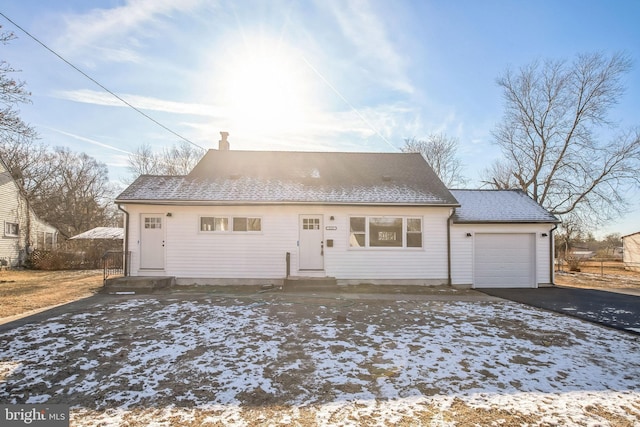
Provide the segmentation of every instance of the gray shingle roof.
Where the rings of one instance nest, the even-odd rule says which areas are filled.
[[[558,219],[538,204],[521,190],[451,190],[451,192],[461,205],[456,211],[453,219],[453,223],[558,223]]]
[[[116,198],[116,202],[159,203],[210,203],[214,204],[259,203],[322,203],[351,204],[408,204],[458,206],[457,202],[420,154],[410,153],[283,152],[273,151],[227,151],[209,150],[188,176],[141,176]]]
[[[108,227],[97,227],[90,230],[84,232],[75,236],[71,237],[70,240],[77,239],[77,240],[88,239],[98,239],[115,240],[124,239],[124,228]]]

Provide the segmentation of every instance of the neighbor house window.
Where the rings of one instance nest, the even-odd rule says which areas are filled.
[[[393,247],[418,248],[422,247],[422,218],[395,217],[350,217],[350,232],[349,241],[350,247],[363,247],[378,248]]]
[[[222,232],[227,232],[231,231],[236,232],[257,232],[261,231],[261,218],[253,217],[200,217],[200,231],[207,232],[211,231]]]
[[[18,237],[19,235],[19,227],[18,223],[6,222],[5,223],[5,236],[12,237]]]
[[[54,233],[46,233],[45,238],[45,249],[46,249],[50,250],[54,248],[55,244]]]

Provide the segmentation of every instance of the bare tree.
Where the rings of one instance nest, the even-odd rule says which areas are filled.
[[[128,158],[128,168],[132,175],[131,182],[140,175],[187,175],[202,157],[204,153],[202,150],[186,142],[182,142],[169,148],[165,148],[159,153],[154,152],[152,148],[149,144],[144,144],[138,147]]]
[[[34,209],[44,220],[57,228],[63,236],[68,237],[98,226],[104,226],[112,221],[110,206],[115,192],[108,180],[108,170],[106,164],[99,162],[84,153],[73,153],[69,149],[57,147],[51,155],[52,175],[38,189],[34,189],[31,195],[32,205]]]
[[[169,149],[163,149],[161,164],[163,174],[170,175],[185,175],[189,173],[202,157],[205,154],[203,150],[193,145],[186,142],[181,143],[173,146]]]
[[[620,131],[609,117],[611,107],[619,101],[625,89],[621,79],[631,68],[631,60],[623,54],[614,54],[610,58],[600,53],[578,55],[573,62],[561,61],[536,61],[516,71],[508,70],[496,80],[502,89],[505,102],[505,114],[493,135],[504,157],[484,172],[484,183],[496,188],[520,188],[551,212],[558,215],[572,214],[586,224],[599,224],[624,212],[627,206],[624,196],[625,191],[640,183],[640,133],[636,130]]]
[[[405,145],[401,148],[403,152],[420,153],[447,187],[452,188],[466,185],[468,181],[464,176],[462,172],[462,164],[457,156],[458,140],[454,138],[449,137],[442,133],[428,135],[425,139],[409,138],[405,140]]]
[[[128,169],[132,174],[134,179],[140,175],[155,175],[159,174],[159,169],[158,165],[159,159],[156,153],[153,152],[152,147],[148,144],[143,144],[136,149],[133,153],[128,156]]]
[[[30,93],[26,90],[25,83],[12,77],[13,73],[18,72],[13,67],[4,60],[0,60],[0,140],[4,141],[9,140],[30,139],[36,136],[35,130],[24,122],[20,117],[18,107],[20,104],[30,102]],[[11,32],[0,32],[0,44],[6,44],[16,37]]]

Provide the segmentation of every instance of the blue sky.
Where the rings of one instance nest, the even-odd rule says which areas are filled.
[[[459,139],[459,155],[473,187],[478,186],[481,171],[500,156],[490,134],[503,113],[502,95],[494,80],[508,67],[516,68],[539,58],[572,59],[576,54],[595,51],[628,53],[635,65],[624,81],[628,90],[611,115],[624,127],[640,125],[640,1],[539,0],[535,1],[385,1],[320,0],[316,1],[221,1],[203,0],[57,1],[23,0],[2,5],[0,11],[96,80],[166,126],[204,148],[216,148],[220,130],[230,132],[231,149],[347,151],[398,151],[405,139],[440,132]],[[27,82],[33,102],[20,108],[23,119],[35,127],[45,143],[84,152],[109,165],[111,180],[118,181],[129,176],[126,166],[127,153],[146,142],[159,150],[181,141],[117,100],[0,17],[0,24],[20,37],[1,49],[0,57],[22,71],[16,76]],[[627,234],[640,230],[640,190],[631,195],[633,212],[597,234],[612,232]]]

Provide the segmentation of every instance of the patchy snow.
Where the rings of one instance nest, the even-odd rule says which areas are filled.
[[[208,423],[227,425],[392,425],[412,420],[415,425],[455,425],[469,413],[489,415],[497,426],[516,415],[530,425],[607,425],[640,423],[640,337],[510,302],[385,301],[301,300],[265,297],[258,299],[210,297],[187,300],[132,297],[95,308],[92,316],[64,315],[43,323],[26,325],[0,335],[0,400],[4,403],[70,403],[73,426],[120,425],[200,425]],[[337,321],[337,314],[348,314],[346,323]]]

